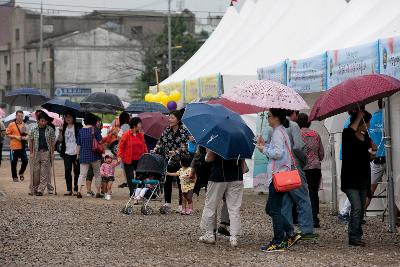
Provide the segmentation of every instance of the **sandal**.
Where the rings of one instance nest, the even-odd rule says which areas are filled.
[[[63,195],[65,196],[72,196],[72,192],[68,192]]]

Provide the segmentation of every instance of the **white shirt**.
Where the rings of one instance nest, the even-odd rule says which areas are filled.
[[[76,143],[75,130],[73,125],[71,128],[67,127],[65,131],[65,139],[66,149],[65,154],[73,156],[74,155],[76,155],[76,149],[77,145]]]

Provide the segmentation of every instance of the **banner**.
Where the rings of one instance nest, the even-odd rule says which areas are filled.
[[[185,83],[185,101],[184,101],[186,104],[191,102],[194,100],[199,98],[200,97],[199,80],[197,79],[193,79],[195,80],[186,80]]]
[[[306,93],[319,92],[327,89],[327,70],[326,66],[327,62],[327,56],[325,52],[323,54],[309,58],[305,59],[295,60],[290,60],[288,63],[288,86],[294,89],[299,93]]]
[[[201,96],[202,98],[209,97],[218,97],[220,93],[219,90],[220,90],[220,86],[219,85],[220,81],[219,74],[215,75],[213,75],[200,78]]]
[[[287,81],[287,71],[286,73],[287,66],[286,61],[284,61],[277,64],[271,66],[259,68],[257,71],[259,80],[270,80],[281,83],[286,85]]]
[[[253,183],[253,187],[255,191],[260,192],[268,192],[267,179],[267,167],[268,161],[267,157],[263,154],[256,148],[254,154],[254,167],[253,176],[254,178]],[[257,115],[256,128],[256,135],[259,135],[261,131],[261,122],[262,124],[262,135],[264,140],[268,140],[269,133],[271,128],[268,123],[267,117],[267,113],[260,113]]]
[[[379,45],[380,51],[379,53],[380,57],[379,62],[380,60],[380,74],[384,74],[400,79],[400,36],[395,38],[390,38],[382,40],[379,40]]]
[[[327,52],[328,68],[328,89],[340,83],[349,78],[361,75],[376,73],[379,73],[378,42],[371,43],[360,46],[345,49],[329,51]]]

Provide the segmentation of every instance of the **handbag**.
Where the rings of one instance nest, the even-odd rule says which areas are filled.
[[[92,127],[92,149],[94,153],[101,155],[105,153],[105,149],[103,144],[99,143],[95,137],[94,131],[94,127]]]
[[[272,178],[274,187],[277,192],[287,192],[297,188],[301,187],[302,183],[300,175],[296,167],[296,162],[293,157],[291,150],[288,145],[286,138],[285,139],[285,144],[289,152],[292,161],[295,168],[294,170],[284,171],[278,172],[274,172],[275,166],[275,161],[273,162],[272,167]]]

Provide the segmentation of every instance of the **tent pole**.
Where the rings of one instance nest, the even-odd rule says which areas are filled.
[[[385,143],[386,163],[386,168],[388,187],[388,196],[387,196],[389,216],[389,232],[393,233],[397,232],[396,225],[396,210],[394,192],[394,182],[392,166],[392,156],[391,139],[390,116],[390,102],[389,97],[385,98],[384,117],[384,139]]]
[[[337,174],[336,163],[335,144],[335,140],[334,133],[330,133],[330,138],[331,158],[331,165],[332,185],[332,215],[337,215],[338,213],[338,206],[337,187]]]

